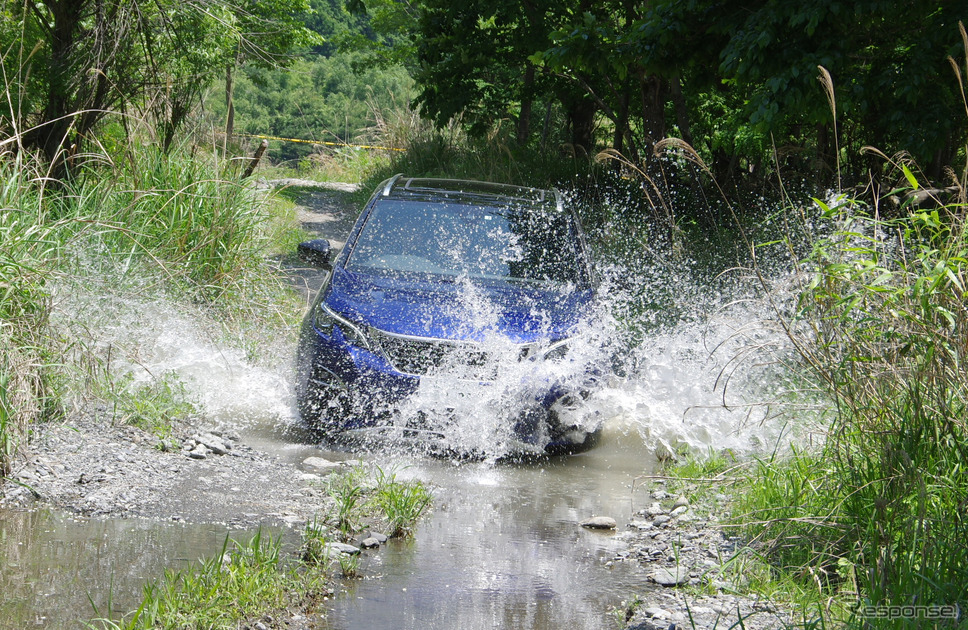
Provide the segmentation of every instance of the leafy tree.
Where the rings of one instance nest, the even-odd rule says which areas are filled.
[[[64,175],[69,155],[77,151],[99,121],[110,112],[150,111],[165,121],[162,125],[163,143],[167,143],[206,83],[229,63],[250,62],[265,64],[284,62],[291,49],[308,41],[308,33],[294,15],[305,7],[300,0],[237,0],[233,2],[179,2],[172,0],[26,0],[21,3],[7,3],[0,19],[3,32],[16,34],[20,40],[4,35],[6,59],[16,59],[14,77],[8,80],[8,87],[15,90],[1,115],[8,125],[19,133],[22,146],[41,149],[51,163],[55,177]]]
[[[959,99],[946,57],[958,53],[957,8],[952,3],[924,0],[900,3],[883,0],[844,2],[837,0],[805,0],[796,4],[765,0],[659,0],[649,3],[641,18],[617,35],[605,56],[614,64],[625,65],[630,60],[665,78],[683,77],[693,116],[725,92],[736,106],[727,113],[737,138],[748,132],[805,150],[812,142],[814,155],[831,168],[838,161],[829,102],[818,80],[820,65],[833,77],[840,130],[850,151],[850,165],[864,166],[855,156],[861,143],[875,144],[888,151],[909,150],[920,162],[934,164],[936,173],[964,140],[964,126],[956,123]],[[584,33],[580,30],[558,44],[571,44]],[[707,131],[719,122],[707,118]]]
[[[375,113],[399,107],[398,99],[407,100],[412,81],[403,68],[355,70],[360,53],[345,53],[327,57],[316,55],[297,60],[287,71],[253,67],[240,74],[236,92],[236,103],[241,129],[246,133],[321,142],[350,143],[360,142],[373,124]],[[273,149],[274,156],[286,160],[301,158],[319,148],[307,143],[282,143]],[[216,109],[215,114],[222,115],[222,110]]]
[[[422,107],[422,114],[441,126],[458,117],[472,134],[480,136],[509,119],[516,121],[516,135],[519,142],[526,141],[530,133],[532,104],[537,98],[552,99],[561,104],[568,118],[572,144],[587,152],[593,147],[592,132],[596,107],[594,102],[570,82],[550,72],[540,72],[531,57],[550,46],[549,36],[568,8],[551,0],[502,0],[498,2],[474,0],[457,4],[441,0],[425,0],[420,14],[417,56],[419,67],[414,76],[420,90],[415,102]]]
[[[419,11],[416,78],[422,112],[440,125],[457,118],[479,135],[510,119],[526,125],[531,99],[554,96],[570,114],[573,142],[589,148],[602,139],[590,137],[596,115],[604,118],[612,146],[637,158],[650,156],[653,143],[672,132],[694,145],[723,177],[735,172],[740,164],[767,174],[775,163],[831,176],[839,164],[857,179],[866,165],[859,148],[870,143],[889,152],[907,150],[936,175],[966,140],[959,91],[946,57],[963,55],[957,27],[958,4],[929,0],[900,3],[887,0],[806,0],[796,3],[759,0],[573,0],[559,4],[543,0],[451,1],[424,0]],[[827,93],[819,80],[822,66],[832,78],[837,128]]]
[[[367,27],[346,29],[338,40],[340,50],[364,53],[357,63],[361,67],[370,67],[374,65],[381,67],[403,66],[412,72],[416,69],[416,40],[419,36],[418,27],[418,20],[422,4],[421,0],[346,0],[347,10],[356,16]]]

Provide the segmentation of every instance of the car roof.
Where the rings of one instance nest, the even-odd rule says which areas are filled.
[[[384,198],[407,200],[434,201],[445,200],[449,202],[501,206],[512,205],[554,208],[560,211],[564,210],[561,194],[555,189],[541,189],[508,184],[467,180],[407,177],[397,175],[386,182],[380,195]]]

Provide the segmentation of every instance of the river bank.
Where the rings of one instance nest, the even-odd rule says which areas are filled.
[[[27,458],[0,488],[0,507],[18,509],[53,508],[73,514],[102,518],[147,519],[161,523],[217,523],[232,529],[282,527],[298,531],[333,506],[321,483],[325,466],[315,456],[294,463],[248,445],[233,431],[186,422],[177,424],[165,450],[154,435],[135,427],[109,424],[90,417],[38,427]],[[742,542],[725,534],[721,524],[729,509],[729,497],[718,493],[692,501],[688,495],[673,495],[661,478],[634,492],[636,508],[633,519],[604,519],[605,529],[595,530],[619,543],[609,555],[598,558],[598,562],[641,574],[649,586],[612,611],[615,620],[637,630],[666,629],[670,627],[719,628],[740,624],[755,629],[789,627],[794,620],[773,603],[742,594],[744,584]],[[583,514],[572,523],[576,532],[604,524],[588,522],[592,515]]]

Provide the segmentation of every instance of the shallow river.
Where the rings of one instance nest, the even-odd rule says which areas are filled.
[[[598,448],[584,455],[529,464],[455,464],[439,460],[375,457],[383,469],[396,471],[398,478],[419,478],[433,487],[434,509],[421,520],[412,541],[393,541],[378,551],[366,553],[360,564],[361,578],[343,582],[344,592],[332,602],[331,627],[335,629],[392,628],[492,628],[499,627],[611,629],[610,609],[646,586],[644,571],[629,571],[623,563],[608,563],[623,546],[614,534],[584,530],[576,524],[593,515],[610,515],[622,522],[645,497],[633,497],[632,479],[650,467],[648,459],[624,453],[607,439]],[[158,579],[166,568],[182,568],[190,561],[217,554],[228,532],[223,526],[162,523],[137,519],[89,519],[45,511],[0,513],[0,628],[37,628],[80,627],[72,620],[94,617],[91,601],[101,610],[129,610],[137,605],[145,582]],[[328,453],[307,445],[277,440],[278,426],[250,426],[245,441],[296,462],[310,455],[346,457],[346,453]],[[289,533],[287,540],[296,545],[296,533]],[[231,532],[231,536],[245,538],[245,532]]]
[[[461,463],[416,457],[363,455],[400,477],[421,479],[433,488],[433,510],[419,521],[413,540],[397,541],[364,556],[360,564],[361,578],[346,581],[329,614],[332,629],[411,628],[502,628],[611,630],[617,626],[611,611],[631,596],[649,588],[646,569],[611,560],[623,549],[622,533],[633,512],[649,505],[645,491],[633,490],[636,477],[655,470],[655,454],[683,447],[744,450],[769,445],[777,432],[742,401],[769,383],[769,374],[732,372],[733,360],[755,315],[742,308],[720,311],[715,320],[693,323],[643,340],[632,352],[637,358],[634,371],[611,384],[596,402],[607,420],[601,444],[585,454],[523,464]],[[190,561],[218,554],[228,532],[221,526],[173,524],[136,520],[96,520],[46,512],[0,514],[0,628],[80,627],[76,620],[94,617],[92,608],[129,610],[139,603],[144,582],[161,578],[166,568],[182,568]],[[251,367],[242,354],[219,346],[210,335],[193,333],[191,321],[153,306],[151,326],[138,328],[139,362],[156,373],[174,370],[191,385],[208,415],[234,424],[245,442],[296,463],[311,455],[348,458],[356,454],[328,453],[295,438],[288,367]],[[324,194],[304,220],[327,235],[345,230],[348,217]],[[594,515],[612,516],[620,525],[618,532],[603,533],[582,529],[577,523]],[[734,390],[725,395],[720,385],[728,372]],[[736,399],[733,411],[721,406]]]

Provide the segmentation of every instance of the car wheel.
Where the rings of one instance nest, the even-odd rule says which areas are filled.
[[[596,421],[595,417],[589,417],[589,413],[584,404],[588,394],[581,395],[569,394],[561,397],[551,406],[548,418],[548,424],[550,441],[547,449],[548,453],[557,454],[576,453],[588,450],[596,444],[601,433],[601,423]]]
[[[296,400],[300,416],[304,424],[313,431],[323,437],[331,438],[338,434],[349,412],[350,406],[347,393],[340,388],[329,384],[310,381],[307,385],[304,393]]]

